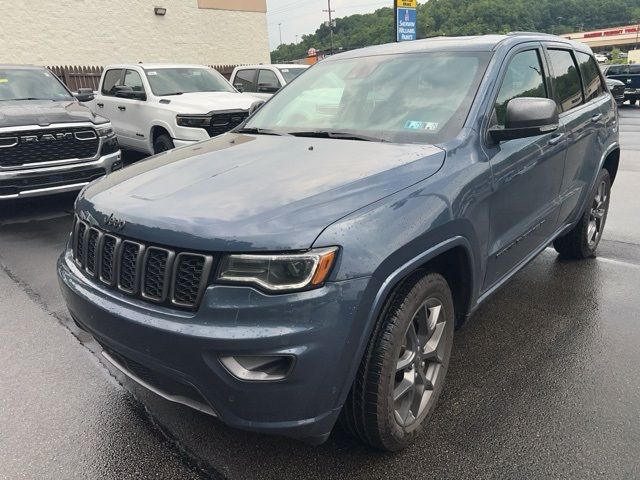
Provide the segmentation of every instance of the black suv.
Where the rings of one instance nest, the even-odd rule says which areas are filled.
[[[341,54],[320,62],[276,94],[235,131],[152,158],[91,184],[78,198],[73,234],[57,265],[60,282],[71,316],[103,346],[105,357],[134,380],[170,400],[190,405],[235,427],[290,436],[312,442],[325,441],[339,417],[348,431],[380,449],[399,450],[414,440],[434,410],[450,364],[454,332],[486,299],[551,243],[565,257],[583,259],[594,255],[603,233],[619,158],[617,107],[588,46],[537,33],[468,38],[442,38],[377,46]]]
[[[88,101],[93,97],[89,92],[75,97],[50,70],[41,67],[0,65],[0,201],[79,190],[92,181],[122,167],[120,150],[110,123],[104,118],[95,115],[78,100]]]

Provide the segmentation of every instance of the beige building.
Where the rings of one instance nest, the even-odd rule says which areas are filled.
[[[0,63],[51,65],[105,65],[113,63],[158,62],[213,64],[268,63],[270,58],[266,14],[266,0],[13,0],[6,5],[0,16]]]

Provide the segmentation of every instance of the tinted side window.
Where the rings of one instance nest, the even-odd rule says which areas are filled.
[[[239,70],[235,78],[234,82],[234,86],[240,85],[245,92],[256,92],[255,78],[256,70]]]
[[[618,75],[621,73],[621,69],[620,66],[611,66],[606,70],[606,74],[607,76],[614,75]]]
[[[105,74],[101,92],[103,95],[114,96],[115,94],[115,87],[121,85],[122,73],[123,73],[122,69],[114,69],[106,72]]]
[[[578,69],[576,65],[571,52],[566,50],[549,49],[549,53],[553,75],[553,82],[555,99],[559,106],[561,112],[566,112],[584,103],[583,99],[581,81]]]
[[[260,69],[258,77],[258,86],[261,87],[280,88],[280,83],[275,73],[270,70]]]
[[[640,65],[630,65],[628,66],[629,70],[629,74],[633,74],[636,75],[640,74]]]
[[[584,86],[586,100],[587,102],[594,99],[603,94],[604,89],[599,71],[599,68],[594,59],[590,55],[580,52],[576,52],[576,56],[581,73]]]
[[[505,121],[507,105],[511,99],[522,97],[537,97],[546,98],[547,94],[544,79],[543,71],[540,60],[539,53],[535,50],[531,50],[519,53],[513,57],[508,67],[495,104],[495,109],[498,125],[504,125]]]
[[[133,70],[126,70],[124,81],[124,85],[131,87],[135,91],[139,92],[143,92],[144,90],[142,79],[139,73]]]

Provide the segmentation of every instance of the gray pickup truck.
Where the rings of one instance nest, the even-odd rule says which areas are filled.
[[[43,67],[0,65],[0,201],[28,197],[32,197],[79,190],[90,182],[108,173],[122,168],[121,153],[109,120],[94,114],[80,102],[92,99],[92,94],[88,92],[74,96],[52,72]]]

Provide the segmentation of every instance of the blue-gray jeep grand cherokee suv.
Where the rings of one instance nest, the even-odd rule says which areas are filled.
[[[454,331],[483,301],[551,243],[566,258],[592,257],[602,235],[620,155],[616,104],[588,47],[552,36],[520,33],[472,38],[442,38],[372,47],[338,55],[319,63],[282,90],[234,132],[161,155],[92,183],[78,197],[72,237],[58,264],[60,282],[72,317],[103,346],[105,357],[134,380],[166,398],[205,411],[234,427],[284,435],[316,443],[326,440],[338,418],[350,432],[379,449],[399,450],[414,440],[433,411],[449,365]]]

